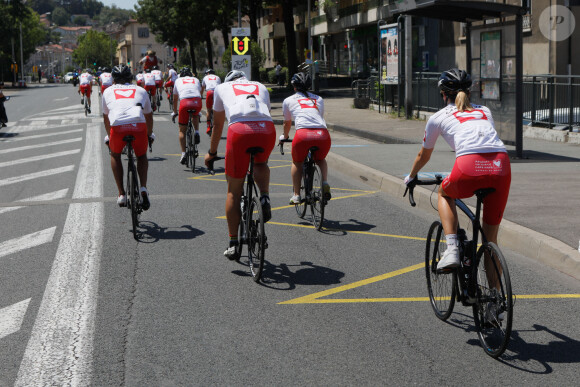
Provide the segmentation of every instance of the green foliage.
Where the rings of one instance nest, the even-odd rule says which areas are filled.
[[[74,25],[81,26],[85,26],[87,22],[86,18],[81,16],[75,16],[72,21]]]
[[[91,65],[96,62],[97,67],[111,64],[111,59],[115,52],[116,46],[116,42],[111,39],[106,33],[93,30],[88,30],[85,34],[81,35],[78,40],[78,47],[73,53],[74,62],[84,67],[86,63]]]
[[[275,69],[271,69],[273,70],[268,71],[268,82],[270,83],[277,84],[276,73]],[[282,67],[282,69],[280,72],[281,75],[285,81],[285,84],[288,84],[289,79],[288,76],[288,68],[286,67]]]
[[[130,18],[134,17],[135,13],[134,11],[118,8],[114,3],[111,7],[107,6],[103,7],[100,13],[96,19],[99,25],[105,25],[109,23],[116,23],[123,24],[127,22]]]
[[[53,23],[59,26],[64,26],[69,23],[70,18],[70,14],[63,8],[62,7],[58,7],[53,10],[51,14],[51,18]]]

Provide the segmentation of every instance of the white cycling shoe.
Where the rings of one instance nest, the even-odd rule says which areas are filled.
[[[126,195],[119,195],[117,200],[117,204],[121,207],[126,207],[127,205],[127,200]]]
[[[459,251],[457,247],[448,247],[446,251],[444,252],[443,257],[437,264],[437,270],[443,270],[455,268],[460,265],[459,255]]]
[[[301,200],[300,195],[294,195],[290,198],[289,203],[289,204],[293,204],[296,205],[301,203]]]

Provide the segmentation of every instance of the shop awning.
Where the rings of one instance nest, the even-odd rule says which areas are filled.
[[[387,5],[390,16],[396,16],[399,14],[405,14],[430,18],[463,22],[516,15],[522,15],[526,14],[526,9],[519,6],[497,3],[478,1],[427,0],[409,0]]]

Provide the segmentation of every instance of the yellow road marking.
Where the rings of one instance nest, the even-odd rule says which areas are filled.
[[[535,295],[516,295],[516,299],[555,299],[574,298],[580,298],[580,294],[537,294]]]

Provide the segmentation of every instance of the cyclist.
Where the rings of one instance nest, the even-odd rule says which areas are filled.
[[[294,118],[296,130],[292,144],[292,154],[293,164],[291,170],[294,194],[290,199],[290,204],[301,204],[300,190],[303,166],[303,162],[307,155],[310,148],[314,146],[319,147],[314,155],[315,161],[320,168],[322,176],[322,184],[324,199],[329,201],[331,197],[330,186],[327,181],[328,168],[325,158],[331,148],[331,139],[324,118],[324,103],[321,97],[308,91],[312,83],[310,75],[300,72],[293,75],[291,83],[296,93],[283,101],[284,134],[280,136],[280,140],[288,138],[292,123]]]
[[[464,71],[454,68],[442,73],[439,79],[439,89],[446,106],[433,115],[427,122],[422,147],[414,162],[410,173],[405,179],[405,184],[412,185],[417,173],[429,160],[438,136],[441,135],[456,152],[456,160],[450,175],[444,179],[439,189],[438,210],[446,237],[447,247],[442,260],[437,264],[438,269],[457,267],[460,263],[458,253],[458,244],[456,232],[458,225],[458,219],[454,199],[470,198],[477,189],[492,187],[496,190],[484,198],[484,206],[482,227],[488,241],[496,243],[499,227],[508,198],[511,179],[510,161],[504,144],[498,137],[490,110],[486,107],[470,103],[470,87],[472,83],[471,76]]]
[[[142,58],[139,62],[139,64],[143,66],[143,70],[152,70],[154,66],[157,66],[163,62],[156,57],[156,52],[152,50],[148,50],[145,57]]]
[[[141,71],[139,71],[136,75],[135,77],[137,86],[144,87],[143,80],[144,79],[143,72]]]
[[[151,100],[155,102],[156,85],[155,78],[150,69],[144,71],[143,78],[143,82],[145,90],[151,95]],[[155,103],[152,103],[152,110],[155,111],[157,107]]]
[[[168,64],[167,67],[168,69],[167,80],[164,85],[164,88],[167,94],[167,95],[168,100],[173,91],[174,82],[178,77],[178,75],[173,65],[174,64]]]
[[[203,92],[206,91],[206,96],[207,122],[207,128],[206,133],[211,136],[210,116],[212,118],[213,110],[213,93],[217,85],[221,84],[221,79],[216,75],[214,70],[210,68],[206,70],[205,75],[202,81],[202,88],[201,93],[203,96]]]
[[[79,76],[79,86],[78,93],[81,94],[81,105],[84,105],[84,99],[86,96],[88,103],[88,113],[91,113],[91,96],[93,80],[93,77],[91,73],[91,69],[87,69]]]
[[[113,80],[112,75],[109,68],[107,67],[103,67],[101,75],[99,77],[99,83],[101,87],[101,93],[103,94],[106,89],[110,86],[112,85]]]
[[[114,84],[103,93],[102,104],[104,123],[107,134],[105,141],[109,146],[111,153],[111,165],[119,194],[117,204],[122,207],[126,206],[127,200],[123,185],[123,167],[121,159],[121,153],[125,145],[124,136],[129,135],[134,136],[133,146],[137,160],[137,169],[141,185],[140,192],[142,196],[142,206],[144,210],[148,210],[150,206],[147,184],[148,161],[146,153],[149,139],[151,142],[155,137],[153,133],[153,115],[149,98],[144,89],[132,84],[132,77],[131,70],[124,64],[113,67],[112,74]]]
[[[199,115],[202,107],[201,96],[201,86],[199,80],[193,76],[191,69],[188,67],[183,67],[180,72],[180,75],[175,82],[173,90],[174,99],[173,100],[173,106],[172,119],[178,115],[179,131],[179,141],[182,153],[180,164],[186,164],[187,160],[185,152],[186,148],[186,136],[188,120],[190,120],[188,110],[195,109],[196,113],[193,116],[193,123],[195,131],[194,138],[195,143],[199,144],[200,140],[199,129]]]
[[[261,194],[260,198],[265,222],[271,219],[271,210],[269,194],[270,171],[267,162],[276,140],[276,131],[270,113],[270,99],[268,91],[265,86],[258,82],[248,81],[242,71],[235,70],[228,73],[223,84],[219,85],[214,91],[214,127],[211,139],[211,144],[205,159],[206,166],[216,156],[223,129],[225,119],[228,120],[226,151],[225,172],[227,179],[226,215],[230,240],[228,249],[223,254],[230,260],[239,259],[235,248],[238,244],[238,229],[241,216],[240,201],[243,191],[243,186],[251,155],[245,151],[251,147],[260,147],[265,150],[261,153],[256,154],[254,170],[255,180]]]
[[[160,99],[162,99],[162,95],[161,90],[163,86],[163,75],[158,66],[157,67],[156,65],[152,67],[151,74],[153,74],[155,79],[156,89],[156,93],[160,93]]]

